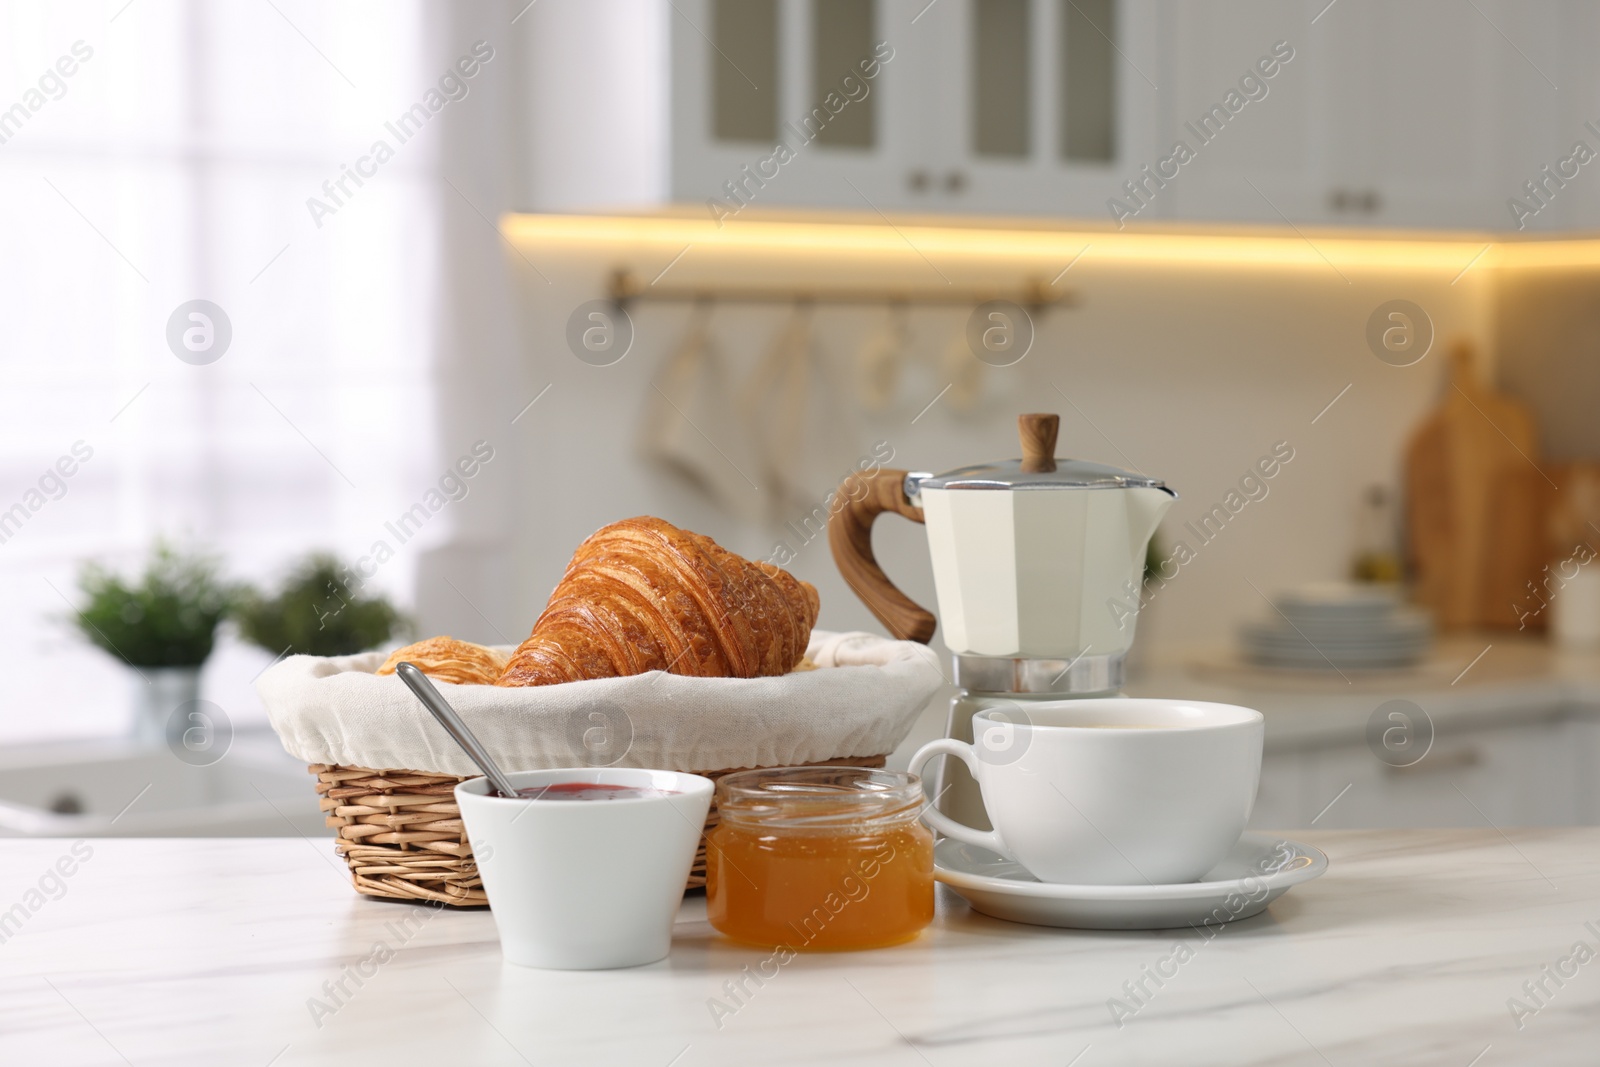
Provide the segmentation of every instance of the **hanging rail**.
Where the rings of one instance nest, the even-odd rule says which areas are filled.
[[[623,308],[634,301],[787,304],[976,305],[995,300],[1007,300],[1035,313],[1056,307],[1074,307],[1077,294],[1065,289],[1056,289],[1039,278],[1028,278],[1020,289],[1008,289],[998,286],[818,286],[700,285],[685,286],[643,283],[632,271],[622,267],[611,274],[610,298]]]

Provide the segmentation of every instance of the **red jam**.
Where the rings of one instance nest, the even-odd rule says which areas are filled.
[[[519,789],[517,795],[531,800],[604,801],[608,800],[641,799],[677,795],[678,791],[620,784],[577,782],[560,782]]]

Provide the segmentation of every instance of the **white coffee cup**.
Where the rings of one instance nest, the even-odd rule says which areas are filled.
[[[583,768],[509,773],[508,778],[519,788],[578,782],[635,787],[657,791],[650,795],[603,800],[506,798],[493,794],[485,777],[461,782],[454,791],[508,962],[548,969],[595,969],[629,967],[655,962],[669,954],[672,930],[714,791],[714,782],[702,776],[668,771],[619,768]]]
[[[1095,885],[1169,884],[1194,881],[1221,860],[1241,836],[1256,798],[1265,724],[1259,711],[1231,705],[1168,699],[1098,698],[1022,704],[985,710],[973,717],[974,744],[944,738],[925,745],[913,756],[908,770],[916,774],[933,755],[948,754],[963,760],[977,781],[993,831],[981,831],[957,822],[930,806],[922,816],[932,828],[951,838],[989,849],[1018,863],[1043,882]]]

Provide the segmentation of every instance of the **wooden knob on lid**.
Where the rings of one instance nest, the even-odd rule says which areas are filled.
[[[1019,414],[1018,425],[1023,457],[1020,470],[1030,473],[1044,473],[1056,471],[1056,464],[1054,456],[1060,421],[1057,414]]]

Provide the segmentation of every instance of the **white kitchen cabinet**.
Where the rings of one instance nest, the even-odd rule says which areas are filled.
[[[1106,200],[1154,150],[1160,63],[1158,5],[1120,0],[940,0],[917,22],[917,50],[932,107],[925,108],[922,156],[906,173],[914,207],[933,210],[1054,216],[1106,217]],[[923,187],[918,178],[925,173],[932,179]]]
[[[1158,35],[1153,3],[1122,0],[779,0],[677,0],[672,27],[672,191],[674,200],[704,204],[719,218],[748,206],[814,206],[895,211],[1079,215],[1100,214],[1127,161],[1149,153],[1155,110]]]
[[[1486,827],[1572,825],[1596,822],[1597,808],[1592,772],[1600,739],[1600,728],[1591,720],[1547,719],[1497,727],[1439,731],[1427,756],[1411,768],[1394,768],[1378,760],[1364,744],[1312,745],[1303,748],[1269,749],[1263,759],[1262,784],[1252,826],[1274,829],[1306,828],[1331,829],[1407,827]]]
[[[1328,76],[1330,49],[1316,46],[1306,35],[1307,17],[1301,5],[1272,0],[1232,0],[1228,3],[1173,5],[1163,27],[1163,105],[1159,121],[1162,158],[1175,158],[1180,144],[1194,155],[1175,169],[1148,160],[1167,184],[1155,187],[1144,204],[1121,196],[1141,222],[1152,219],[1295,222],[1324,219],[1328,189],[1353,182],[1355,174],[1342,171],[1347,161],[1328,149],[1336,106],[1329,102],[1341,80]]]
[[[1306,811],[1305,782],[1302,753],[1297,750],[1265,752],[1263,759],[1256,800],[1250,821],[1251,828],[1267,830],[1291,829],[1305,826],[1310,818]]]
[[[1316,822],[1319,828],[1568,825],[1577,822],[1576,787],[1578,769],[1566,736],[1566,723],[1549,722],[1466,732],[1454,736],[1442,730],[1428,755],[1414,767],[1394,768],[1377,760],[1365,746],[1321,753],[1307,764],[1306,782],[1311,795],[1326,804],[1348,786],[1348,792]]]
[[[691,207],[725,219],[744,210],[800,207],[927,214],[997,214],[1115,220],[1516,230],[1510,203],[1537,180],[1548,193],[1524,228],[1546,231],[1600,226],[1600,183],[1584,172],[1557,187],[1541,170],[1567,161],[1581,139],[1600,156],[1600,114],[1589,106],[1600,91],[1590,43],[1600,35],[1600,7],[1574,0],[1529,5],[1511,0],[1207,0],[558,0],[546,0],[523,15],[528,137],[523,197],[533,210]]]
[[[903,31],[916,11],[904,0],[675,0],[671,31],[672,78],[671,187],[673,200],[700,206],[724,221],[748,208],[803,206],[861,210],[904,211],[910,198],[901,176],[920,152],[918,60]]]
[[[1577,822],[1582,825],[1600,825],[1600,707],[1591,705],[1581,708],[1570,724],[1569,738],[1578,766],[1576,789]]]
[[[1594,63],[1590,42],[1600,38],[1600,5],[1580,0],[1560,0],[1560,20],[1537,19],[1538,37],[1528,52],[1560,87],[1555,92],[1542,80],[1517,83],[1501,102],[1502,112],[1521,118],[1520,125],[1504,119],[1504,126],[1518,126],[1525,142],[1517,146],[1506,180],[1508,201],[1513,195],[1537,212],[1520,218],[1529,232],[1592,230],[1600,225],[1600,147],[1600,67]],[[1579,144],[1596,154],[1580,166],[1570,163]],[[1568,173],[1563,185],[1552,183],[1542,168]],[[1529,195],[1526,184],[1539,181],[1543,203]],[[1508,210],[1506,222],[1514,218]]]
[[[1462,4],[1451,0],[1340,0],[1332,5],[1235,0],[1226,3],[1175,5],[1169,25],[1168,104],[1162,126],[1199,144],[1188,126],[1239,86],[1242,73],[1280,41],[1294,53],[1260,99],[1248,101],[1185,170],[1156,217],[1302,224],[1512,229],[1506,203],[1545,136],[1560,127],[1559,110],[1565,103],[1528,56],[1545,54],[1571,16],[1565,5]],[[1559,73],[1552,60],[1544,61],[1552,77]]]

